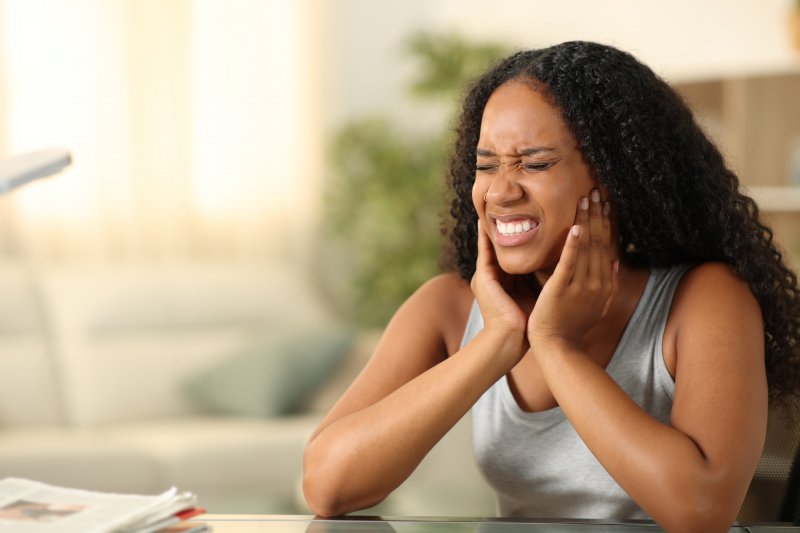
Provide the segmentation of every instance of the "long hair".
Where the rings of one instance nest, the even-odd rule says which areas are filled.
[[[467,281],[473,276],[477,254],[476,213],[470,196],[475,176],[476,149],[483,110],[491,94],[502,84],[513,79],[529,83],[559,108],[590,168],[594,179],[606,187],[618,207],[622,254],[629,260],[658,266],[715,261],[727,262],[749,285],[760,305],[764,320],[767,375],[771,400],[800,395],[800,294],[796,276],[786,265],[773,240],[772,231],[759,220],[759,211],[754,201],[740,192],[738,178],[726,165],[720,152],[697,125],[689,108],[669,85],[630,54],[605,45],[576,41],[536,50],[519,52],[503,60],[475,82],[466,95],[449,169],[449,182],[451,193],[450,220],[447,226],[450,262]]]

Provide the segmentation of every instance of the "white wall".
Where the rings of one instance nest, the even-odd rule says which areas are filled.
[[[437,16],[439,20],[470,35],[487,39],[504,38],[520,47],[537,47],[572,39],[593,40],[615,45],[632,52],[669,79],[703,78],[724,73],[782,68],[791,64],[800,67],[799,55],[793,53],[789,35],[787,13],[794,0],[671,0],[667,2],[632,0],[563,0],[555,1],[493,0],[491,4],[480,0],[438,0]],[[487,5],[493,6],[488,14],[485,10]]]
[[[601,41],[631,51],[662,75],[672,80],[700,79],[721,75],[800,69],[800,54],[792,50],[788,29],[788,12],[793,0],[674,0],[668,1],[618,0],[405,0],[401,2],[365,0],[338,0],[328,20],[330,45],[322,52],[330,58],[326,74],[329,80],[325,97],[329,120],[335,123],[352,116],[371,114],[389,115],[405,122],[417,120],[404,96],[404,90],[412,65],[402,54],[402,44],[409,34],[419,30],[455,31],[477,40],[500,41],[515,47],[537,47],[575,39]]]

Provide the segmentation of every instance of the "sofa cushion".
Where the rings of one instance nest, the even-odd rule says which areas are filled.
[[[318,416],[292,416],[268,420],[214,417],[186,418],[168,423],[129,423],[119,435],[149,452],[160,461],[165,482],[197,493],[202,506],[214,513],[266,513],[293,514],[297,512],[294,502],[294,487],[302,472],[302,453],[305,443],[320,420]]]
[[[0,445],[0,475],[32,479],[50,484],[89,490],[151,494],[165,490],[159,459],[123,435],[116,436],[113,432],[84,429],[70,429],[42,426],[7,428],[3,431]]]
[[[44,339],[36,336],[16,336],[4,337],[0,334],[0,429],[8,426],[50,424],[59,424],[62,420],[62,414],[59,410],[58,394],[54,368]]]
[[[36,280],[36,272],[24,264],[4,260],[0,265],[0,371],[0,428],[20,424],[50,424],[62,422],[58,401],[56,371],[47,335],[47,318],[42,311],[43,295]]]
[[[160,333],[150,331],[92,338],[71,349],[72,355],[62,374],[69,387],[70,420],[74,426],[84,427],[129,421],[199,414],[202,410],[181,392],[180,384],[199,369],[203,370],[216,364],[253,333],[250,328],[233,326],[220,326],[195,330],[172,331],[167,329]]]
[[[210,368],[232,354],[249,339],[261,324],[309,322],[322,325],[332,320],[330,312],[296,268],[264,263],[212,262],[187,262],[163,264],[113,265],[77,265],[52,268],[42,273],[42,286],[52,327],[53,352],[59,370],[61,399],[69,425],[81,427],[119,421],[198,414],[198,409],[180,389],[188,376]]]
[[[230,357],[189,379],[185,385],[186,393],[209,413],[226,415],[268,417],[287,414],[295,411],[329,376],[350,348],[352,335],[347,329],[331,327],[302,327],[296,324],[285,326],[269,326],[242,346]]]
[[[0,473],[70,487],[111,492],[157,494],[173,486],[196,493],[202,506],[214,513],[231,513],[238,512],[291,514],[297,512],[294,502],[294,484],[300,478],[303,446],[320,419],[316,416],[295,416],[271,420],[251,419],[229,419],[218,417],[186,417],[73,429],[45,428],[13,428],[3,432],[0,441]]]
[[[370,359],[383,333],[382,329],[359,330],[345,358],[332,372],[330,377],[316,390],[306,397],[302,403],[301,410],[305,412],[325,414],[331,408],[346,391]]]

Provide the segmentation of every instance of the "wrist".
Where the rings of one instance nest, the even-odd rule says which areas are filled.
[[[485,344],[486,348],[485,352],[491,355],[492,361],[498,362],[502,367],[501,374],[504,374],[516,365],[529,348],[525,332],[512,328],[497,328],[491,329],[487,328],[482,330],[475,339],[480,338],[480,342]]]
[[[541,335],[532,339],[530,351],[536,359],[549,356],[552,357],[553,354],[559,354],[582,353],[581,343],[572,339],[556,335]]]

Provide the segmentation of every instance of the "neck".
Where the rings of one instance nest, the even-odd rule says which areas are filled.
[[[585,346],[591,351],[590,346],[604,346],[609,342],[615,347],[623,331],[634,311],[644,291],[651,269],[645,265],[633,265],[621,262],[618,274],[618,291],[605,316],[593,327],[589,330],[584,338]]]
[[[615,310],[630,308],[633,301],[633,308],[638,303],[645,285],[649,276],[650,270],[649,266],[632,264],[621,261],[618,274],[618,291],[614,301],[609,310],[609,314]]]
[[[642,265],[637,265],[629,263],[620,258],[620,263],[618,275],[619,291],[621,293],[625,287],[630,285],[629,281],[633,279],[639,279],[649,273],[649,267]],[[533,273],[536,279],[542,287],[553,275],[555,267],[537,271]]]

